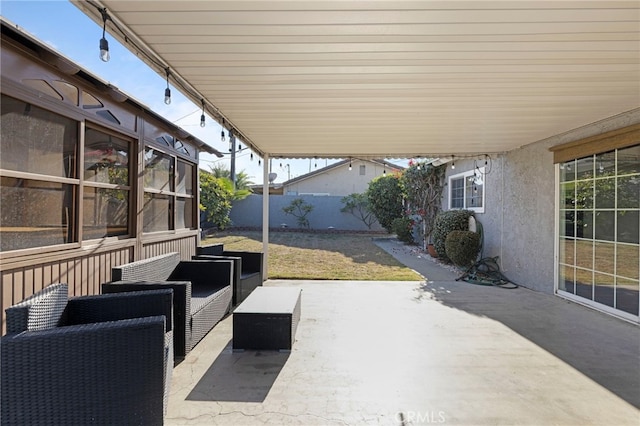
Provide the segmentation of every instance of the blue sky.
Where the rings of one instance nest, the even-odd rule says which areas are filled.
[[[206,128],[199,127],[201,110],[199,105],[194,104],[179,93],[176,87],[171,86],[172,101],[169,107],[163,103],[166,80],[157,74],[108,34],[111,60],[103,63],[98,56],[102,28],[90,19],[68,1],[57,0],[39,1],[11,1],[1,0],[0,5],[0,15],[49,45],[100,78],[109,82],[162,116],[178,125],[221,152],[228,153],[228,143],[220,140],[221,127],[208,116]],[[288,169],[278,166],[290,164],[290,178],[303,174],[331,163],[335,160],[301,160],[273,159],[273,171],[279,175],[275,182],[282,182],[289,177]],[[258,165],[257,156],[250,162],[250,150],[245,150],[237,155],[236,169],[247,173],[255,183],[261,183],[263,174],[262,167]],[[221,160],[207,154],[202,154],[200,167],[206,170],[218,162],[229,168],[230,160],[228,154]],[[401,161],[397,164],[406,165],[406,161]]]

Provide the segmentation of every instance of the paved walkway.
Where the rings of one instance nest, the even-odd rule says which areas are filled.
[[[321,425],[496,424],[538,425],[636,425],[640,423],[639,327],[564,300],[524,289],[508,290],[454,281],[457,276],[410,248],[391,240],[379,242],[383,248],[427,278],[422,282],[297,281],[271,280],[264,285],[302,288],[302,316],[292,353],[249,351],[234,354],[231,349],[231,317],[224,319],[174,370],[172,390],[166,424],[246,425],[279,424]]]

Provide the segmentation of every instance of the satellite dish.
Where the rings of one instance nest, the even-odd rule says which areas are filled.
[[[269,183],[273,183],[273,182],[277,177],[277,173],[272,173],[274,172],[270,173],[269,173],[268,177]]]

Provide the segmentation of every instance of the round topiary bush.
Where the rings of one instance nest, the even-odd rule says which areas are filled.
[[[470,231],[465,231],[457,230],[449,233],[445,239],[446,254],[451,261],[457,266],[466,268],[474,264],[478,256],[480,249],[480,234]]]
[[[469,210],[449,210],[447,211],[443,211],[438,214],[434,222],[434,229],[432,235],[433,244],[439,258],[446,261],[449,260],[446,252],[445,241],[449,233],[455,230],[469,230],[469,217],[473,215],[473,212]]]

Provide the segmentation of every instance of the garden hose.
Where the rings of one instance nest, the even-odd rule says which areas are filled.
[[[465,272],[462,276],[456,279],[456,281],[462,280],[471,283],[480,285],[493,286],[506,289],[517,289],[519,286],[511,281],[502,274],[497,262],[498,256],[494,257],[482,258],[469,268]]]

